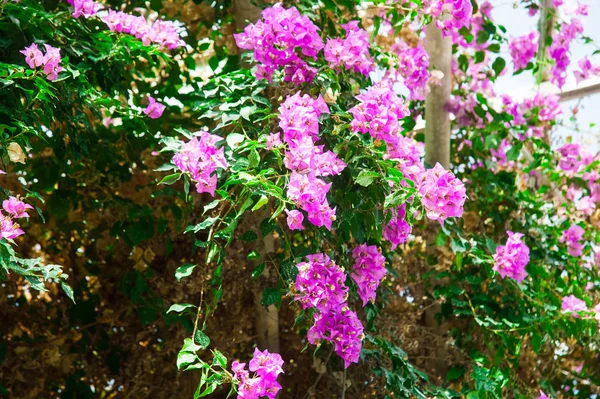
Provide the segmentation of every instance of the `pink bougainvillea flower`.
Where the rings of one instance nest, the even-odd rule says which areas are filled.
[[[585,230],[577,224],[572,224],[568,229],[564,231],[560,239],[560,243],[566,243],[568,253],[572,256],[577,257],[581,256],[584,245],[580,242],[584,236]]]
[[[155,119],[160,118],[163,113],[166,107],[166,106],[156,101],[152,96],[148,96],[148,105],[143,112],[150,118]]]
[[[2,206],[5,211],[10,214],[15,218],[29,217],[29,215],[26,211],[29,209],[33,209],[33,206],[25,203],[16,197],[12,196],[8,199],[3,201]]]
[[[463,213],[463,209],[466,198],[466,189],[462,181],[454,176],[452,172],[446,170],[438,163],[431,169],[429,169],[422,175],[419,187],[419,191],[424,208],[425,207],[427,217],[432,220],[438,220],[442,225],[444,220],[450,217],[461,217]]]
[[[352,255],[355,261],[351,277],[356,282],[358,289],[358,293],[362,301],[364,306],[370,301],[375,301],[376,295],[376,290],[387,271],[385,267],[385,258],[381,253],[378,247],[374,245],[370,246],[363,244],[358,246],[353,250]]]
[[[278,375],[284,372],[282,366],[283,366],[284,362],[282,358],[279,354],[275,353],[269,353],[267,349],[261,352],[258,348],[255,348],[253,359],[249,363],[249,370],[257,373],[258,376],[264,377],[267,375]]]
[[[540,392],[539,390],[540,394],[540,396],[536,399],[550,399],[541,389]]]
[[[539,35],[538,31],[533,31],[525,35],[515,38],[511,37],[509,41],[509,46],[510,54],[513,60],[515,72],[525,68],[528,64],[535,56],[538,50]]]
[[[89,18],[97,13],[101,9],[104,7],[99,3],[92,0],[67,0],[69,4],[74,7],[73,17],[77,18],[83,15],[85,18]]]
[[[563,298],[561,308],[566,313],[571,313],[576,318],[580,316],[576,312],[588,311],[588,307],[584,301],[578,298],[573,295],[568,296]]]
[[[46,50],[46,54],[44,56],[44,67],[43,72],[47,75],[47,79],[52,81],[57,79],[58,75],[63,69],[60,65],[61,58],[60,53],[60,49],[51,46],[47,44],[44,44]]]
[[[304,228],[303,224],[304,216],[301,212],[297,210],[293,210],[289,211],[286,209],[285,211],[287,215],[287,221],[288,227],[292,230],[303,230]]]
[[[37,44],[34,43],[19,52],[24,54],[26,62],[32,70],[44,64],[44,56],[42,52],[38,48]]]
[[[508,277],[513,279],[519,283],[521,283],[527,275],[525,268],[529,262],[529,253],[530,251],[526,244],[521,241],[521,238],[525,236],[521,233],[514,233],[510,231],[506,231],[509,237],[505,246],[498,246],[493,257],[495,262],[493,270],[499,273],[502,278]]]
[[[253,358],[249,363],[249,370],[255,372],[254,377],[250,378],[249,371],[245,368],[246,364],[235,361],[232,364],[232,370],[234,373],[234,380],[238,382],[238,399],[258,399],[266,396],[268,399],[275,399],[278,393],[281,389],[281,385],[276,381],[279,374],[283,373],[283,360],[279,354],[275,353],[269,353],[267,350],[261,351],[256,347]]]
[[[412,229],[411,227],[405,219],[406,213],[406,205],[404,204],[395,209],[390,209],[391,217],[388,223],[383,228],[382,237],[392,244],[391,249],[395,249],[398,245],[406,242]]]
[[[324,50],[325,59],[329,62],[331,68],[336,68],[343,67],[348,70],[353,70],[366,76],[375,69],[375,64],[369,52],[369,36],[366,31],[358,27],[359,21],[354,20],[342,25],[346,32],[346,36],[343,40],[338,38],[328,40]]]
[[[148,21],[142,16],[136,16],[119,11],[109,9],[107,14],[100,19],[107,25],[111,32],[117,32],[129,34],[141,40],[144,45],[156,44],[163,48],[171,50],[185,45],[185,43],[181,40],[177,25],[171,21],[157,20],[152,23]]]
[[[316,59],[317,55],[324,46],[323,41],[319,34],[319,29],[308,17],[301,15],[295,6],[285,10],[281,4],[277,4],[263,10],[261,19],[255,23],[247,25],[242,33],[234,34],[234,38],[238,47],[242,49],[254,50],[254,57],[258,63],[255,75],[257,79],[266,79],[270,82],[275,71],[283,68],[284,76],[282,80],[296,84],[312,81],[316,75],[317,69],[310,66],[302,57]]]
[[[0,213],[0,238],[13,239],[25,233],[20,228],[19,224],[14,222],[11,218]]]
[[[267,149],[269,150],[274,147],[278,147],[282,145],[283,145],[280,138],[280,133],[272,133],[267,136]]]

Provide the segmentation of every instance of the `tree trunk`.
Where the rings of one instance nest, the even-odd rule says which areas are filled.
[[[426,122],[425,131],[425,159],[427,166],[431,167],[438,163],[448,170],[450,163],[450,122],[448,113],[445,108],[450,96],[451,88],[451,68],[452,46],[450,37],[443,37],[441,30],[436,27],[434,21],[426,27],[426,49],[429,55],[431,68],[439,71],[444,74],[439,84],[430,84],[430,90],[426,98],[425,109],[425,118]],[[438,337],[438,341],[433,347],[433,353],[428,353],[432,359],[430,365],[436,372],[437,376],[444,378],[448,369],[448,362],[446,361],[445,340],[446,327],[437,323],[435,316],[441,309],[440,304],[434,304],[425,311],[425,323],[427,328]],[[438,223],[430,221],[426,228],[427,253],[436,256],[436,238],[439,228]],[[432,278],[430,282],[433,288],[436,282]]]
[[[429,93],[426,98],[425,109],[426,124],[425,129],[425,162],[431,167],[438,163],[448,170],[450,163],[450,121],[445,106],[449,98],[451,89],[451,67],[452,45],[450,37],[443,37],[440,28],[439,30],[432,21],[426,28],[426,50],[429,55],[431,68],[436,69],[444,74],[439,85],[431,84]]]
[[[257,289],[255,292],[255,310],[256,312],[255,327],[257,338],[257,346],[262,350],[267,349],[271,352],[275,352],[279,353],[280,348],[279,339],[279,314],[277,306],[272,304],[267,306],[262,305],[262,290],[257,282]],[[264,237],[263,242],[265,249],[263,254],[263,259],[268,258],[268,254],[275,252],[274,243],[274,238],[271,232],[268,236]],[[270,276],[270,270],[266,267],[263,275],[268,281]],[[270,217],[266,211],[265,217]]]
[[[537,84],[550,80],[550,66],[545,64],[547,56],[546,52],[547,48],[546,44],[547,38],[551,36],[556,20],[557,13],[555,9],[553,13],[550,12],[553,7],[552,0],[544,0],[540,11],[539,30],[539,39],[537,61],[540,66],[537,78]]]

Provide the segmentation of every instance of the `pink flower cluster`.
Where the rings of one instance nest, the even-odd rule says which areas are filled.
[[[314,323],[307,333],[307,338],[312,345],[321,340],[329,341],[333,343],[335,351],[343,360],[346,368],[352,363],[357,363],[362,345],[363,327],[355,312],[349,309],[346,300],[348,288],[345,284],[346,276],[343,269],[337,265],[325,254],[307,255],[308,262],[302,262],[296,265],[298,271],[295,286],[298,293],[295,298],[306,309],[313,307],[317,310],[314,314]]]
[[[153,23],[149,22],[142,16],[136,16],[119,11],[109,9],[107,14],[100,19],[107,25],[111,32],[127,33],[137,38],[142,40],[143,44],[147,46],[153,43],[158,45],[162,48],[166,48],[170,50],[186,45],[181,39],[176,26],[172,21],[157,20]]]
[[[566,71],[570,63],[570,58],[569,56],[571,43],[577,36],[583,33],[583,26],[581,22],[578,18],[572,18],[570,22],[561,24],[560,28],[554,31],[554,34],[552,38],[552,43],[548,49],[548,54],[551,59],[554,60],[554,64],[551,70],[552,78],[551,82],[555,84],[560,88],[563,86],[566,80]]]
[[[447,36],[463,27],[469,27],[473,11],[472,5],[470,0],[426,0],[424,3],[426,14],[430,15],[434,20],[437,19],[436,24],[442,31],[445,37]],[[438,18],[443,14],[448,15],[448,18]]]
[[[345,368],[349,367],[351,363],[358,363],[362,342],[364,328],[357,315],[354,311],[350,310],[347,304],[344,303],[335,308],[328,309],[314,314],[314,325],[308,330],[307,335],[308,341],[312,344],[317,344],[320,340],[325,340],[333,343],[335,352],[343,359]]]
[[[600,75],[600,65],[596,65],[592,64],[590,60],[586,56],[578,62],[579,70],[574,71],[575,78],[577,83],[579,83],[584,80],[592,76],[596,76]]]
[[[523,113],[525,113],[534,110],[538,110],[538,117],[539,121],[544,122],[554,121],[558,115],[562,114],[562,109],[559,103],[559,96],[552,94],[547,94],[537,93],[534,97],[524,100],[522,106]]]
[[[387,271],[385,267],[385,258],[381,253],[378,247],[374,245],[370,246],[363,244],[354,248],[352,255],[355,260],[351,276],[358,286],[358,293],[362,301],[364,306],[370,301],[375,301],[376,295],[376,290]]]
[[[433,168],[426,170],[421,176],[419,184],[419,191],[422,203],[426,211],[427,217],[432,220],[438,220],[442,225],[444,220],[450,217],[461,217],[463,213],[463,209],[466,198],[466,189],[462,181],[454,176],[451,171],[446,171],[438,162]]]
[[[388,143],[387,152],[383,159],[391,159],[397,161],[399,170],[404,174],[404,176],[412,181],[416,184],[420,181],[421,175],[425,172],[425,167],[421,159],[424,152],[424,144],[417,142],[411,138],[399,136],[395,143]]]
[[[479,33],[484,30],[484,26],[487,21],[492,21],[491,12],[493,8],[492,3],[485,1],[478,3],[478,12],[472,15],[470,21],[470,28],[467,23],[465,27],[475,39],[477,38]],[[475,40],[468,42],[464,36],[457,29],[453,29],[448,32],[451,35],[453,44],[457,44],[466,49],[471,49],[477,51],[485,51],[490,44],[487,42],[479,43]]]
[[[57,79],[58,75],[63,69],[60,65],[61,58],[60,55],[60,49],[51,46],[47,44],[44,44],[46,50],[46,54],[43,54],[38,48],[37,44],[34,43],[19,52],[25,55],[25,59],[30,68],[34,69],[43,65],[43,71],[47,76],[47,80],[53,81]]]
[[[150,118],[155,119],[159,118],[163,113],[166,107],[166,106],[156,101],[152,96],[148,96],[148,104],[146,108],[145,108],[143,112]]]
[[[13,239],[25,233],[14,220],[19,218],[30,217],[26,210],[33,209],[33,206],[25,203],[17,197],[12,196],[2,202],[2,208],[7,214],[5,215],[0,212],[0,239]]]
[[[361,133],[368,133],[375,139],[381,140],[389,144],[396,144],[402,136],[399,120],[408,115],[408,110],[402,99],[394,93],[391,82],[387,80],[384,80],[372,86],[355,98],[360,102],[349,110],[353,117],[351,124],[351,128],[354,132]]]
[[[491,148],[490,153],[492,154],[492,158],[497,164],[497,166],[505,167],[509,167],[513,166],[514,162],[512,161],[509,162],[507,159],[507,154],[512,146],[507,138],[504,138],[500,143],[497,149]]]
[[[391,217],[388,223],[383,228],[382,234],[383,238],[392,244],[391,249],[394,250],[398,245],[407,241],[412,229],[411,227],[405,219],[406,213],[406,205],[404,204],[395,209],[390,209]]]
[[[508,237],[506,245],[497,247],[496,252],[493,257],[495,263],[493,269],[495,271],[499,273],[502,278],[510,277],[519,283],[521,283],[527,275],[525,268],[529,262],[529,249],[526,244],[521,241],[521,237],[525,236],[521,233],[514,233],[510,231],[507,231]]]
[[[77,18],[83,15],[85,18],[89,18],[97,13],[101,9],[104,7],[99,3],[93,0],[66,0],[70,5],[74,7],[73,17]]]
[[[413,140],[402,136],[399,119],[404,118],[408,112],[403,102],[393,91],[389,81],[383,80],[356,97],[360,102],[348,111],[354,116],[350,127],[355,133],[369,133],[373,138],[387,142],[387,151],[386,158],[398,160],[400,169],[406,177],[414,181],[422,197],[422,202],[426,209],[428,217],[433,220],[439,220],[441,224],[448,217],[462,217],[464,203],[466,199],[466,190],[464,184],[451,173],[438,164],[432,169],[426,170],[421,160],[422,147]],[[389,237],[394,237],[393,231],[406,231],[403,225],[395,226],[404,217],[394,219]],[[403,240],[394,238],[392,242],[394,247]]]
[[[375,64],[369,52],[369,42],[368,33],[364,30],[358,27],[358,21],[353,20],[341,26],[346,30],[346,35],[345,39],[337,38],[328,40],[325,46],[324,53],[325,58],[329,63],[330,67],[336,69],[340,67],[349,70],[353,70],[366,76],[375,69]]]
[[[563,157],[559,159],[559,164],[560,169],[567,173],[565,175],[572,177],[579,171],[581,167],[585,166],[593,160],[593,157],[587,154],[583,153],[580,145],[575,143],[567,143],[556,151]]]
[[[583,238],[585,231],[583,228],[576,224],[572,224],[568,229],[564,231],[560,239],[561,243],[567,243],[567,251],[571,256],[578,257],[582,255],[582,251],[584,246],[581,242]]]
[[[282,357],[276,353],[269,353],[267,349],[261,352],[257,347],[254,352],[253,358],[248,364],[249,372],[246,368],[246,364],[235,361],[232,364],[232,369],[234,373],[234,378],[238,383],[237,394],[239,399],[258,399],[265,396],[270,399],[275,399],[278,393],[281,389],[281,385],[276,381],[279,374],[283,373],[282,367],[284,363]],[[250,377],[250,371],[255,373],[254,377]]]
[[[297,84],[312,81],[316,73],[316,69],[310,66],[298,54],[315,59],[324,45],[319,33],[319,28],[307,17],[301,15],[295,7],[285,9],[279,3],[262,11],[262,19],[253,24],[249,24],[242,33],[234,34],[235,41],[240,49],[254,50],[255,59],[259,62],[256,71],[257,80],[264,78],[271,81],[274,72],[281,67],[285,67],[285,81],[291,81]]]
[[[573,295],[568,296],[563,298],[562,303],[562,310],[567,313],[572,313],[575,318],[579,317],[578,316],[577,312],[588,311],[588,307],[584,301],[578,298]]]
[[[415,47],[411,47],[402,40],[391,47],[398,57],[398,71],[403,78],[404,84],[410,91],[409,99],[414,100],[424,100],[426,95],[426,85],[430,75],[428,71],[429,63],[429,57],[424,48],[420,43]]]
[[[330,113],[328,108],[322,97],[314,99],[307,95],[301,96],[299,92],[292,96],[288,96],[279,109],[279,125],[283,132],[283,140],[288,146],[289,150],[285,152],[284,165],[292,171],[287,188],[287,197],[308,214],[308,220],[314,225],[318,227],[324,226],[330,230],[335,219],[335,208],[331,208],[326,197],[331,185],[318,177],[337,175],[346,167],[345,163],[330,151],[325,151],[323,145],[314,145],[319,138],[319,117],[324,113]],[[289,211],[288,216],[288,226],[292,229],[302,229],[303,215],[298,211]]]
[[[220,136],[212,135],[207,132],[201,132],[199,137],[195,137],[183,145],[181,149],[174,155],[173,162],[180,171],[190,174],[192,180],[196,182],[196,188],[198,193],[202,193],[206,192],[214,196],[217,183],[217,177],[215,173],[218,168],[227,169],[228,164],[224,156],[224,148],[217,149],[215,144],[223,139]]]
[[[525,68],[528,64],[535,56],[538,49],[539,35],[538,31],[531,31],[530,33],[514,38],[513,36],[509,41],[509,48],[510,54],[513,60],[515,72]]]

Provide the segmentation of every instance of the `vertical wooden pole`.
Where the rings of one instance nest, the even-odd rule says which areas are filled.
[[[439,162],[444,168],[448,169],[450,165],[450,124],[449,115],[445,107],[449,99],[452,85],[451,78],[452,45],[450,37],[444,37],[440,29],[435,26],[435,21],[426,26],[426,50],[430,58],[430,67],[444,74],[439,85],[431,83],[425,104],[425,160],[428,167],[432,167]],[[447,329],[436,322],[435,315],[441,311],[441,307],[438,303],[425,310],[425,325],[438,338],[438,342],[433,347],[434,353],[429,353],[432,359],[430,363],[439,378],[444,378],[448,370],[443,341]],[[439,228],[438,223],[430,221],[426,228],[427,253],[436,256],[436,238]],[[431,279],[430,283],[434,286],[435,280]]]
[[[432,22],[426,28],[426,50],[430,58],[430,66],[444,74],[439,85],[431,84],[425,103],[425,118],[426,122],[425,131],[425,160],[429,167],[439,163],[448,170],[450,163],[450,122],[448,113],[445,108],[450,96],[451,86],[451,75],[452,45],[450,37],[443,37],[440,29]]]

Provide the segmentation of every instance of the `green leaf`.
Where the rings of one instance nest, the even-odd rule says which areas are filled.
[[[261,196],[256,204],[252,207],[251,211],[255,211],[261,208],[266,204],[268,203],[268,197],[264,195],[261,195]]]
[[[495,254],[496,252],[496,248],[499,246],[493,240],[488,237],[486,237],[486,245],[488,249],[491,254]]]
[[[500,76],[501,73],[504,69],[506,65],[506,61],[501,57],[497,57],[494,61],[492,65],[492,69],[494,70],[496,76]]]
[[[72,288],[67,284],[63,282],[61,282],[61,286],[63,290],[72,301],[74,304],[75,302]]]
[[[533,349],[535,353],[539,353],[540,349],[541,351],[542,341],[543,341],[542,337],[539,333],[535,332],[531,334],[531,341],[532,349]]]
[[[516,143],[512,145],[512,147],[507,151],[506,155],[508,161],[513,161],[517,160],[521,152],[522,144],[520,143]]]
[[[210,344],[210,338],[200,330],[198,329],[196,332],[194,339],[197,344],[204,348],[208,347]]]
[[[386,209],[394,207],[402,204],[406,202],[407,196],[407,191],[403,190],[399,190],[387,196],[386,197],[384,203],[384,209]]]
[[[218,204],[223,200],[221,199],[217,199],[204,206],[204,209],[203,214],[204,214],[208,211],[213,209],[218,206]]]
[[[268,305],[275,304],[278,306],[280,305],[282,298],[282,294],[280,289],[276,288],[267,288],[263,290],[262,301],[260,302],[264,305]]]
[[[466,246],[459,240],[453,239],[451,243],[451,248],[454,253],[466,252]]]
[[[203,397],[208,395],[214,392],[217,386],[219,385],[218,382],[214,382],[206,388],[199,396],[199,397]]]
[[[45,287],[41,278],[34,276],[27,275],[29,276],[25,276],[26,281],[30,284],[31,287],[39,291],[48,291]]]
[[[191,225],[186,228],[184,232],[185,233],[187,233],[191,231],[197,232],[205,229],[211,226],[218,220],[219,220],[219,217],[209,217],[202,222],[196,225]]]
[[[213,364],[218,364],[221,368],[226,369],[227,367],[227,359],[222,353],[217,350],[213,350]]]
[[[194,267],[195,269],[198,265],[196,264],[184,264],[178,268],[175,272],[175,276],[178,281],[181,281],[182,278],[190,276],[192,274]]]
[[[252,271],[252,278],[255,279],[259,277],[263,272],[267,263],[264,262],[260,264]]]
[[[260,254],[255,250],[254,250],[250,252],[247,257],[248,260],[255,260],[260,259]]]
[[[166,313],[174,312],[179,313],[191,308],[196,308],[196,306],[191,304],[173,304],[167,311]]]
[[[436,246],[441,247],[443,247],[446,243],[446,234],[441,230],[440,230],[437,235],[436,238]]]
[[[197,355],[191,352],[184,352],[182,351],[178,353],[176,364],[178,369],[181,370],[183,367],[193,363],[198,359]]]
[[[183,348],[182,346],[181,352],[192,352],[194,353],[201,349],[202,349],[202,347],[194,343],[191,338],[185,338],[184,341]]]
[[[448,370],[446,377],[446,381],[451,381],[460,379],[464,374],[465,371],[463,367],[453,367]]]
[[[231,134],[227,135],[226,140],[227,143],[230,148],[234,149],[241,143],[245,140],[245,136],[241,134],[237,133],[229,133]]]
[[[381,176],[380,175],[380,174],[372,171],[364,170],[359,173],[360,174],[356,177],[355,182],[363,187],[367,187],[372,184],[375,179]]]
[[[173,173],[175,174],[168,175],[163,178],[158,184],[162,184],[171,185],[178,181],[181,178],[182,174],[183,173]]]
[[[258,237],[257,233],[251,230],[247,231],[239,238],[242,240],[246,242],[252,242],[259,238]]]
[[[253,106],[245,106],[241,108],[240,113],[243,119],[250,121],[250,115],[251,115],[256,112],[258,108],[256,106],[252,105]]]
[[[251,169],[255,168],[259,165],[260,161],[260,156],[257,150],[256,149],[252,149],[248,157],[249,165],[248,165]]]

